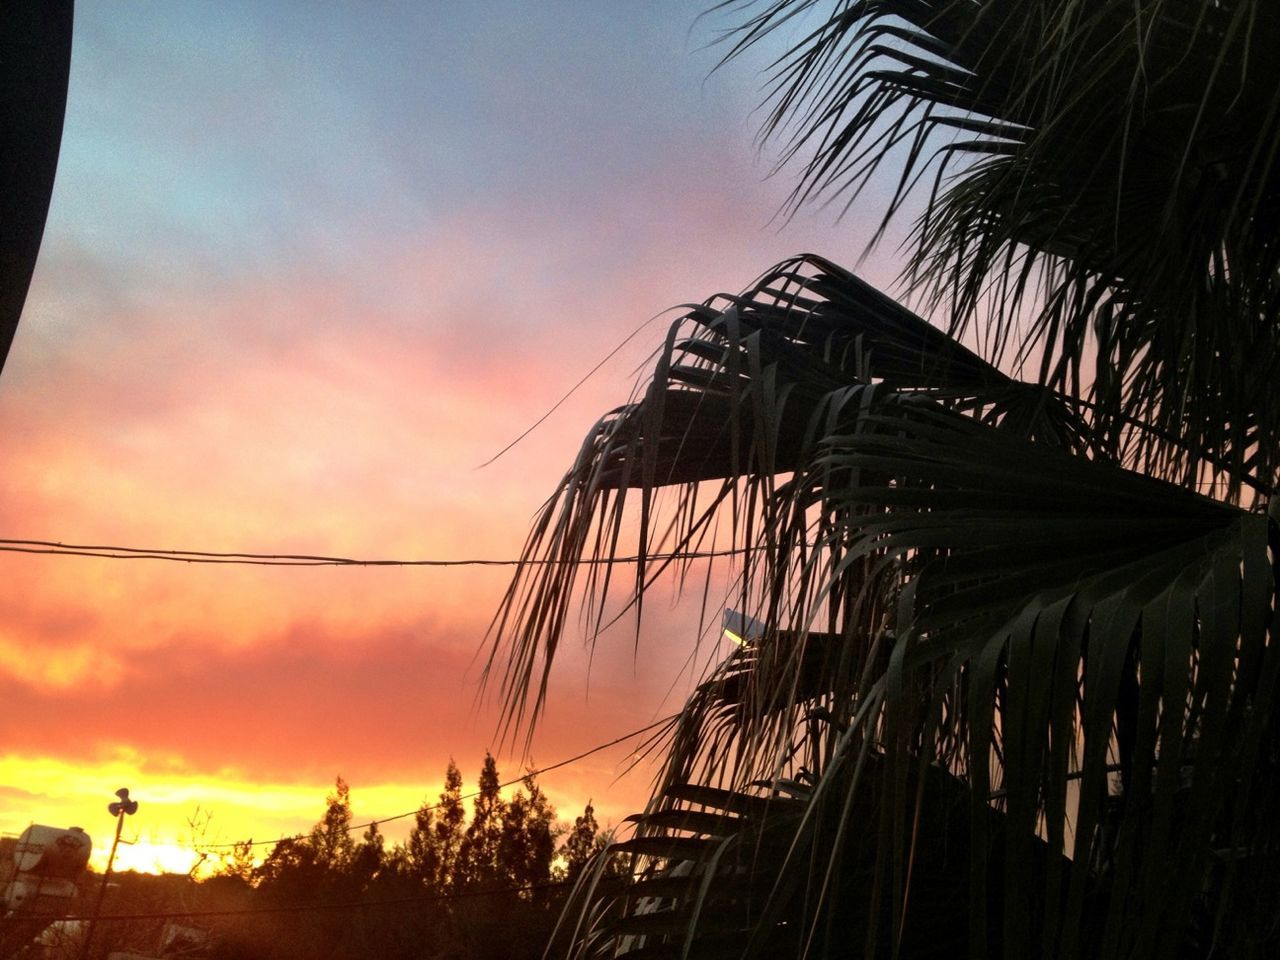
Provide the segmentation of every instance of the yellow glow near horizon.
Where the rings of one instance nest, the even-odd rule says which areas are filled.
[[[83,827],[94,840],[90,864],[97,870],[104,869],[116,824],[106,809],[116,788],[127,785],[140,805],[137,815],[125,819],[115,869],[151,872],[189,872],[203,851],[213,854],[229,851],[219,845],[247,839],[270,840],[307,831],[323,815],[325,798],[333,789],[333,782],[257,783],[235,770],[212,775],[184,771],[178,761],[148,762],[124,748],[109,759],[82,765],[53,757],[0,756],[0,780],[11,792],[27,795],[20,807],[11,799],[0,812],[0,832],[18,833],[32,823]],[[388,816],[416,808],[435,787],[416,784],[379,784],[352,788],[357,821],[366,810],[376,816]]]
[[[184,874],[191,873],[200,862],[200,855],[190,848],[171,843],[150,841],[145,836],[130,844],[122,843],[117,851],[113,869],[118,872],[133,871],[148,873],[173,873]],[[100,873],[105,870],[110,848],[108,841],[100,847],[96,847],[90,861],[93,869]],[[210,869],[216,868],[216,864],[209,864]]]
[[[202,860],[196,875],[211,873],[231,850],[229,844],[247,839],[270,841],[307,832],[321,818],[334,782],[259,783],[236,769],[210,774],[187,771],[179,757],[147,758],[123,746],[106,759],[83,764],[52,757],[0,755],[0,781],[9,797],[0,809],[0,833],[19,833],[33,822],[58,827],[81,826],[94,842],[89,865],[99,873],[105,868],[116,824],[106,808],[116,789],[126,785],[139,804],[138,814],[125,818],[114,870],[124,871],[188,873]],[[433,801],[443,787],[438,783],[351,784],[353,819],[357,825],[377,818],[388,845],[404,839],[413,825],[412,816],[383,821],[416,809],[428,798]],[[540,781],[561,819],[571,823],[585,801],[577,787],[563,782],[561,790]],[[601,826],[620,819],[630,808],[595,804]],[[256,860],[267,855],[270,842],[255,847]],[[464,795],[474,788],[467,782]]]

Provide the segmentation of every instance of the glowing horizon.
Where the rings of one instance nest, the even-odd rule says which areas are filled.
[[[122,747],[115,758],[95,764],[70,763],[52,757],[0,756],[0,783],[28,777],[42,783],[43,810],[55,816],[28,822],[0,819],[0,834],[18,834],[33,822],[56,827],[81,827],[94,841],[89,866],[100,874],[106,867],[116,824],[105,808],[115,792],[104,790],[101,797],[85,797],[77,787],[87,781],[116,785],[142,784],[129,789],[140,810],[125,819],[113,869],[121,871],[188,873],[203,860],[200,876],[215,871],[237,842],[254,841],[255,861],[263,859],[277,840],[306,835],[323,816],[326,796],[334,790],[334,782],[265,783],[232,769],[213,775],[183,772],[176,764],[166,775],[147,772],[141,759]],[[389,845],[405,840],[413,825],[412,815],[425,803],[434,804],[443,789],[443,769],[438,782],[350,784],[353,809],[353,838],[359,841],[363,826],[376,820]],[[576,799],[585,773],[566,769],[538,777],[538,784],[550,800],[560,821],[570,825],[587,801]],[[584,776],[590,780],[625,760],[629,747],[623,744],[593,758]],[[634,808],[607,800],[593,803],[602,829],[618,825]],[[474,792],[481,759],[461,765],[464,798]],[[504,782],[518,778],[520,769],[504,770],[498,766]],[[503,788],[506,798],[521,789],[518,783]]]

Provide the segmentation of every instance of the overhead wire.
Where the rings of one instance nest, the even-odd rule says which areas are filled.
[[[497,461],[526,438],[545,422],[594,375],[640,333],[656,320],[681,307],[673,307],[656,313],[638,326],[599,361],[547,410],[534,422],[489,459],[478,465],[475,469],[482,469]]]
[[[155,560],[188,563],[284,566],[422,567],[465,567],[488,566],[496,567],[623,564],[654,561],[711,559],[742,555],[757,548],[746,547],[711,550],[661,552],[606,558],[582,558],[574,559],[540,558],[507,559],[503,558],[440,558],[406,559],[358,558],[315,554],[276,554],[249,552],[225,552],[183,549],[147,548],[112,545],[67,543],[59,541],[0,538],[0,552],[43,555],[72,556],[128,560]]]
[[[0,538],[0,552],[126,559],[147,559],[191,563],[247,564],[285,566],[429,566],[434,567],[548,565],[570,563],[591,565],[659,560],[690,560],[729,557],[751,552],[752,548],[651,553],[610,558],[587,558],[576,560],[540,559],[362,559],[314,554],[276,554],[147,548],[112,545],[64,543],[60,541]],[[672,715],[553,764],[501,783],[499,789],[519,784],[527,778],[556,770],[668,723],[678,715]],[[200,845],[203,850],[265,845],[306,838],[303,833],[271,840],[245,840]],[[348,832],[406,818],[440,806],[434,803],[395,815],[348,826]],[[478,795],[478,791],[459,796],[462,801]]]
[[[577,762],[597,753],[670,723],[680,715],[671,714],[640,728],[567,758],[500,783],[497,788],[502,789],[520,784],[530,777],[537,777]],[[250,847],[305,839],[307,834],[296,834],[289,837],[283,837],[273,840],[247,840],[206,844],[199,846],[202,850]],[[345,829],[350,832],[407,818],[422,812],[438,809],[440,803],[421,806],[406,812],[361,823],[348,825]],[[480,790],[458,796],[459,801],[472,799],[479,795]]]
[[[36,919],[55,921],[132,921],[183,918],[208,918],[263,914],[333,910],[344,910],[370,907],[456,900],[475,897],[570,887],[575,881],[549,881],[522,885],[492,888],[477,888],[441,894],[424,894],[375,900],[358,900],[215,910],[158,911],[122,914],[80,915],[62,915],[46,917],[32,917],[20,915],[0,916],[0,922],[24,922]]]

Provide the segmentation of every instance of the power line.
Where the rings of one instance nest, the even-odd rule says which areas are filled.
[[[313,554],[277,554],[148,548],[110,545],[76,544],[57,541],[0,538],[0,552],[45,555],[73,556],[125,560],[156,560],[187,563],[284,566],[433,567],[464,567],[489,566],[493,567],[626,564],[656,561],[709,559],[742,555],[756,549],[750,547],[719,550],[661,552],[606,558],[591,557],[572,559],[544,558],[509,559],[475,558],[453,559],[384,559],[354,558]]]
[[[521,784],[526,778],[539,776],[580,761],[594,754],[634,738],[664,725],[677,718],[680,714],[672,714],[643,727],[591,748],[573,756],[499,784],[499,789]],[[199,849],[193,847],[198,853],[202,849],[216,849],[275,844],[292,840],[306,839],[306,834],[296,834],[290,837],[284,837],[274,840],[247,840],[236,842],[222,842],[202,845]],[[345,829],[350,832],[414,816],[420,812],[438,809],[440,803],[423,806],[403,813],[349,826]],[[479,795],[480,790],[458,796],[459,801],[472,799]]]
[[[532,433],[555,413],[564,403],[610,360],[641,332],[657,319],[679,307],[661,311],[642,323],[598,362],[558,400],[531,425],[494,455],[476,467],[476,469],[483,469],[498,460]]]
[[[550,881],[546,882],[497,888],[464,890],[446,894],[424,894],[390,899],[283,905],[263,907],[217,910],[199,910],[100,915],[96,919],[100,921],[150,920],[180,918],[205,918],[278,913],[357,909],[368,907],[457,900],[474,897],[569,887],[574,881]],[[36,919],[52,921],[87,921],[95,918],[91,915],[47,916],[31,917],[17,915],[0,917],[0,923],[7,921],[16,923]]]

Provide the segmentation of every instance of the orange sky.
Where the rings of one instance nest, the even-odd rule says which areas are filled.
[[[341,4],[79,5],[63,151],[40,263],[0,389],[0,537],[180,548],[412,558],[511,557],[593,419],[624,398],[666,324],[654,323],[540,429],[495,465],[477,470],[645,319],[671,306],[744,286],[774,261],[806,249],[853,263],[873,225],[810,212],[785,227],[772,220],[792,182],[774,179],[752,143],[761,59],[709,75],[717,54],[692,24],[700,6],[674,0],[607,10],[583,3],[493,4],[426,19],[413,3],[388,4],[373,21]],[[218,567],[0,554],[0,832],[37,822],[86,827],[102,855],[112,827],[104,806],[123,784],[142,802],[120,862],[144,869],[182,866],[166,846],[193,837],[187,820],[210,814],[204,842],[277,837],[313,824],[336,773],[348,779],[358,820],[396,815],[434,795],[451,755],[473,783],[485,749],[499,750],[496,705],[476,699],[485,631],[507,579],[500,569]],[[603,642],[590,667],[578,637],[567,642],[530,760],[546,765],[672,713],[690,687],[696,605],[652,604],[638,654],[625,630]],[[543,786],[568,820],[590,796],[607,822],[644,804],[646,777],[616,779],[629,754],[625,745],[548,776]],[[884,286],[893,264],[874,260],[862,272]],[[514,776],[525,759],[503,750],[498,767]]]

